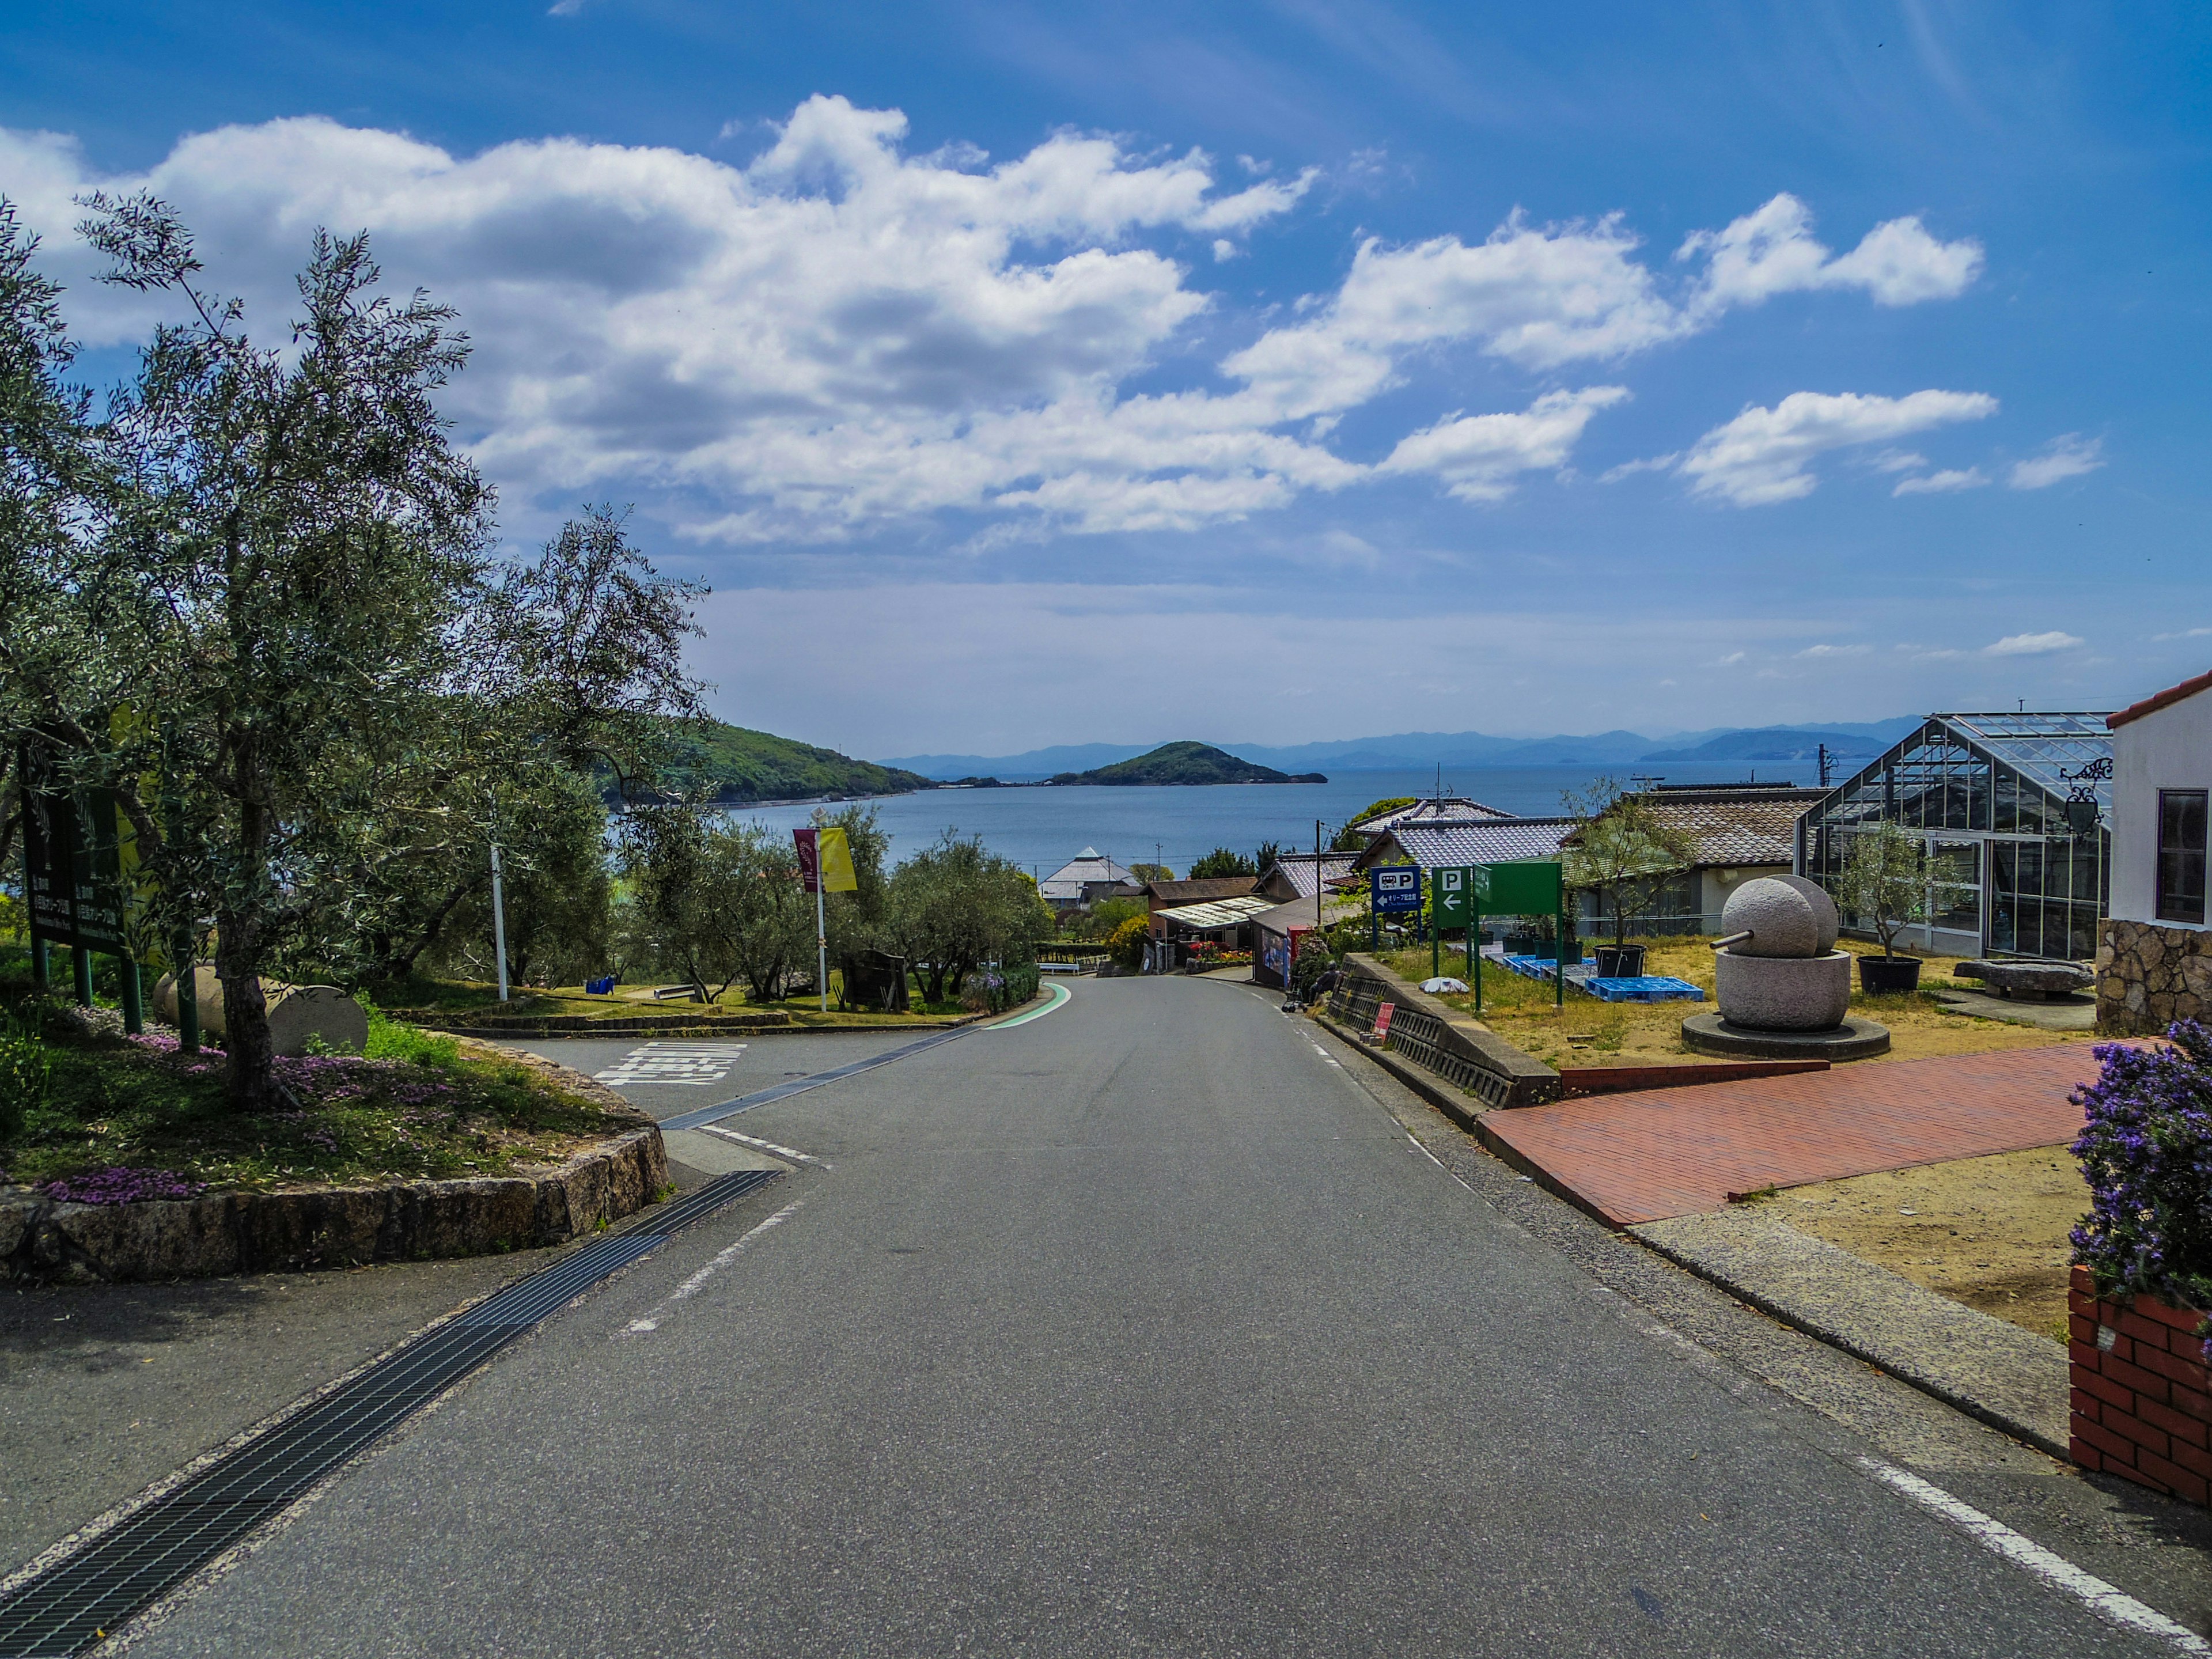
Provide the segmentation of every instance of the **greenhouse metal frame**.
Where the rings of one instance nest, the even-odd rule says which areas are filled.
[[[1891,821],[1925,836],[1935,876],[1927,896],[1927,917],[1901,932],[1900,942],[1934,954],[2089,960],[2108,901],[2112,740],[2103,713],[1939,714],[1809,808],[1797,823],[1796,871],[1833,890],[1854,836],[1876,822]],[[1845,913],[1846,928],[1869,934],[1873,921]]]

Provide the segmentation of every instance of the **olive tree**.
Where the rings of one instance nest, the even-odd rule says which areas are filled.
[[[1053,918],[1028,872],[985,849],[978,837],[961,838],[949,829],[939,842],[899,866],[889,882],[890,930],[897,947],[922,977],[927,1001],[942,1002],[949,991],[956,997],[966,975],[988,962],[1004,962],[1052,933]]]
[[[1601,911],[1611,913],[1615,945],[1624,943],[1630,921],[1647,913],[1658,900],[1667,878],[1693,866],[1698,852],[1698,838],[1692,832],[1662,817],[1642,792],[1625,792],[1611,779],[1597,779],[1583,793],[1565,794],[1564,804],[1576,824],[1562,842],[1563,878],[1568,888],[1595,892]]]
[[[36,511],[0,520],[0,738],[35,742],[64,785],[110,787],[136,834],[156,937],[211,922],[226,1006],[228,1088],[234,1103],[257,1110],[278,1098],[261,978],[298,967],[362,962],[376,940],[404,938],[437,886],[392,876],[461,866],[483,852],[490,798],[531,764],[610,752],[641,711],[690,713],[667,634],[684,625],[685,598],[617,556],[603,523],[581,536],[575,554],[504,572],[490,558],[492,493],[450,438],[434,398],[465,362],[467,343],[449,307],[382,295],[366,239],[317,234],[298,284],[300,313],[276,343],[249,334],[245,307],[208,289],[191,236],[164,203],[88,197],[82,234],[113,262],[107,280],[173,301],[182,319],[161,325],[95,428],[57,387],[61,350],[44,320],[52,296],[26,279],[12,220],[0,234],[1,309],[10,368],[44,376],[43,421],[66,440],[10,466]]]
[[[1849,835],[1842,867],[1833,884],[1832,896],[1841,908],[1871,924],[1887,957],[1895,957],[1895,937],[1906,926],[1926,921],[1961,889],[1961,884],[1944,878],[1929,854],[1925,838],[1892,821],[1882,820]]]

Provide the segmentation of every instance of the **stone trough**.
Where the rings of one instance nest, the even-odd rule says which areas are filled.
[[[2071,996],[2093,988],[2096,975],[2089,969],[2068,962],[1974,960],[1960,962],[1954,969],[1954,977],[1980,980],[1994,994],[2010,999],[2043,1000]]]

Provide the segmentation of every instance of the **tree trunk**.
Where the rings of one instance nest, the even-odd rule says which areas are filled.
[[[260,976],[264,945],[262,917],[243,914],[227,904],[218,910],[215,966],[224,992],[225,1047],[228,1057],[225,1083],[234,1108],[250,1112],[267,1109],[276,1102],[273,1042]],[[258,897],[266,890],[269,819],[266,809],[249,797],[240,801],[240,874],[246,893]],[[248,763],[242,757],[238,765],[241,777],[247,774]]]
[[[275,1103],[273,1040],[259,971],[259,926],[228,910],[218,916],[215,967],[223,991],[224,1044],[228,1057],[226,1084],[233,1106],[248,1112],[264,1110]]]

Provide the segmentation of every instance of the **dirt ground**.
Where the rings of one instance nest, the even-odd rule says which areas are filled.
[[[1714,988],[1713,952],[1702,939],[1647,939],[1646,973],[1679,977],[1706,991],[1706,1003],[1608,1004],[1570,991],[1564,1012],[1554,1007],[1553,987],[1486,965],[1483,1023],[1537,1059],[1562,1068],[1589,1065],[1694,1063],[1706,1059],[1684,1048],[1679,1026],[1686,1014],[1711,1007]],[[1851,1011],[1887,1026],[1893,1036],[1890,1052],[1870,1063],[2097,1040],[2092,1032],[2055,1032],[1949,1012],[1926,993],[1869,999],[1854,989]],[[1386,956],[1394,969],[1417,982],[1429,975],[1429,951],[1419,950]],[[1955,957],[1923,957],[1922,985],[1952,984]],[[1448,949],[1443,953],[1443,972],[1463,976],[1463,958]],[[1471,995],[1440,999],[1473,1013]],[[1845,939],[1839,947],[1858,955],[1877,949]]]
[[[1951,1298],[2061,1342],[2065,1340],[2069,1231],[2089,1208],[2088,1193],[2077,1164],[2063,1146],[1944,1163],[1787,1189],[1770,1202],[1794,1226]]]

